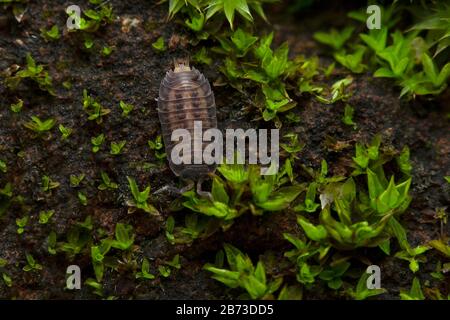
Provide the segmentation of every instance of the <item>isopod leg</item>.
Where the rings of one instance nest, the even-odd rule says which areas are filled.
[[[214,201],[211,193],[207,191],[203,191],[202,188],[202,183],[204,182],[205,178],[200,178],[197,182],[197,194],[201,196],[207,198],[212,202]]]
[[[179,190],[180,194],[182,194],[192,189],[193,189],[194,185],[194,181],[190,180],[187,180],[188,184],[184,187]]]
[[[194,182],[192,181],[188,181],[188,184],[184,187],[180,189],[173,186],[167,185],[159,189],[153,193],[155,195],[163,193],[167,193],[166,192],[173,195],[179,195],[192,189],[193,189],[194,185]]]

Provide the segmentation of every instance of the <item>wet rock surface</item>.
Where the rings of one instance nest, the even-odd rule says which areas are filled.
[[[8,171],[0,176],[0,188],[9,182],[13,185],[13,194],[23,196],[23,203],[13,202],[0,219],[0,257],[8,261],[7,272],[13,281],[11,288],[0,281],[0,298],[51,299],[96,298],[89,286],[73,292],[64,290],[67,265],[76,264],[81,267],[83,278],[94,277],[89,252],[71,259],[62,253],[52,256],[47,251],[49,232],[55,231],[58,241],[64,241],[71,227],[91,215],[94,229],[102,228],[105,234],[113,236],[116,222],[130,223],[136,232],[135,250],[140,258],[145,257],[151,262],[166,261],[180,253],[182,267],[169,277],[146,282],[134,279],[133,273],[122,270],[104,272],[104,296],[112,295],[126,299],[203,299],[236,298],[238,294],[225,288],[214,280],[202,268],[205,263],[214,261],[214,254],[227,241],[256,258],[268,251],[279,253],[290,249],[290,244],[282,238],[284,232],[299,234],[295,213],[288,210],[259,217],[241,216],[228,231],[218,232],[206,239],[199,239],[190,245],[171,245],[165,237],[164,220],[170,215],[183,216],[187,210],[171,213],[170,206],[176,197],[169,195],[155,195],[151,202],[161,213],[160,219],[141,212],[128,213],[127,201],[130,197],[126,176],[134,177],[139,186],[150,184],[153,192],[167,185],[178,186],[182,184],[171,172],[166,162],[157,159],[146,143],[160,133],[155,100],[161,79],[172,64],[172,59],[190,52],[187,36],[177,24],[165,22],[166,7],[147,1],[111,1],[117,19],[95,34],[95,45],[114,47],[110,57],[102,57],[99,52],[89,53],[81,51],[82,39],[65,31],[59,41],[46,43],[39,35],[41,27],[64,26],[67,16],[64,12],[66,1],[44,1],[30,3],[24,19],[19,25],[12,17],[7,25],[0,25],[0,70],[4,70],[15,64],[24,65],[26,53],[30,52],[37,62],[46,66],[53,80],[56,93],[54,97],[38,89],[35,83],[24,81],[16,91],[10,91],[0,82],[0,157],[7,165]],[[448,128],[449,94],[443,94],[435,101],[403,101],[390,81],[365,75],[355,77],[350,89],[352,95],[348,102],[354,107],[357,129],[343,125],[341,120],[345,104],[324,105],[309,97],[298,97],[294,112],[302,119],[297,125],[283,124],[281,135],[294,131],[305,145],[295,166],[303,165],[317,169],[322,159],[327,159],[331,174],[350,174],[349,162],[354,152],[353,146],[356,141],[367,141],[377,133],[382,135],[384,144],[399,149],[405,145],[410,147],[413,168],[411,193],[413,200],[401,219],[409,232],[409,240],[414,245],[434,239],[442,232],[440,224],[434,215],[436,209],[448,206],[450,202],[450,187],[443,177],[450,175],[450,132]],[[254,113],[244,113],[248,98],[229,86],[214,87],[218,112],[219,128],[268,126],[260,121],[254,121]],[[409,289],[412,277],[406,261],[369,253],[367,257],[381,266],[384,275],[383,284],[390,292],[379,298],[395,298],[400,288]],[[310,54],[320,52],[307,32],[300,33],[277,22],[276,29],[290,44],[292,54]],[[32,116],[55,119],[57,123],[75,129],[69,139],[62,141],[56,126],[46,137],[37,137],[23,125]],[[88,120],[82,106],[83,88],[110,110],[100,125]],[[438,258],[437,254],[430,254],[417,275],[424,280],[435,281],[428,275],[435,269]],[[40,272],[23,272],[26,251],[44,267]],[[157,54],[150,45],[161,35],[170,40],[169,51]],[[116,190],[100,191],[101,171],[105,171],[118,186]],[[112,156],[109,152],[110,141],[127,140],[123,154]],[[42,192],[41,179],[44,174],[61,184],[50,192]],[[106,140],[98,153],[92,153],[91,138],[103,133]],[[329,298],[331,293],[319,287],[304,296],[311,299]],[[202,69],[212,84],[220,76],[213,64]],[[38,224],[40,210],[55,210],[49,224]],[[127,119],[121,116],[120,99],[136,107]],[[17,235],[16,218],[30,216],[23,235]],[[20,98],[25,102],[21,113],[10,112],[9,106]],[[69,176],[86,174],[79,187],[70,187]],[[327,137],[348,146],[337,151],[330,147]],[[87,195],[88,205],[81,204],[77,195],[80,190]],[[71,89],[62,86],[63,81],[71,81]],[[441,283],[441,290],[448,293],[448,287]],[[442,231],[450,235],[448,223]]]

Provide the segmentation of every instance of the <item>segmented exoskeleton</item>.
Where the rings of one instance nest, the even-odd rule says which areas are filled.
[[[162,134],[170,167],[174,174],[185,180],[192,181],[194,180],[199,181],[215,170],[216,165],[198,164],[194,164],[193,160],[190,164],[174,164],[171,158],[171,154],[173,147],[179,142],[175,141],[171,141],[172,132],[177,129],[184,129],[188,130],[191,136],[191,159],[194,159],[194,121],[201,121],[202,127],[202,133],[208,129],[217,127],[216,108],[214,96],[209,83],[203,74],[193,67],[191,68],[186,61],[176,61],[174,69],[167,72],[160,86],[158,102],[158,112],[162,130]],[[203,143],[201,148],[203,149],[207,143]]]

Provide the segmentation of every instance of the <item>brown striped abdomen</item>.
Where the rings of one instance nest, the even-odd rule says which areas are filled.
[[[162,130],[162,134],[170,167],[174,174],[184,179],[198,179],[215,170],[216,165],[194,164],[194,121],[202,121],[202,133],[208,129],[217,127],[216,110],[214,95],[207,79],[196,69],[182,66],[181,70],[176,67],[174,71],[168,71],[161,83],[159,92],[158,105],[158,112]],[[191,164],[183,164],[177,165],[172,162],[171,157],[172,148],[179,142],[171,140],[172,132],[177,129],[185,129],[189,131],[191,136]],[[203,149],[209,142],[203,144]]]

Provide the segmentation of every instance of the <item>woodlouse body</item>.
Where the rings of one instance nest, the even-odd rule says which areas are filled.
[[[158,102],[158,112],[162,130],[162,134],[170,167],[174,174],[186,180],[197,180],[204,177],[209,173],[215,170],[216,165],[196,164],[174,164],[171,159],[171,151],[178,141],[171,141],[172,132],[177,129],[187,129],[192,137],[191,146],[192,153],[190,158],[194,159],[194,121],[202,121],[202,133],[208,129],[217,127],[216,108],[214,96],[209,83],[205,76],[195,68],[190,68],[186,63],[176,63],[174,69],[167,72],[160,86]],[[207,143],[203,143],[203,150]]]

